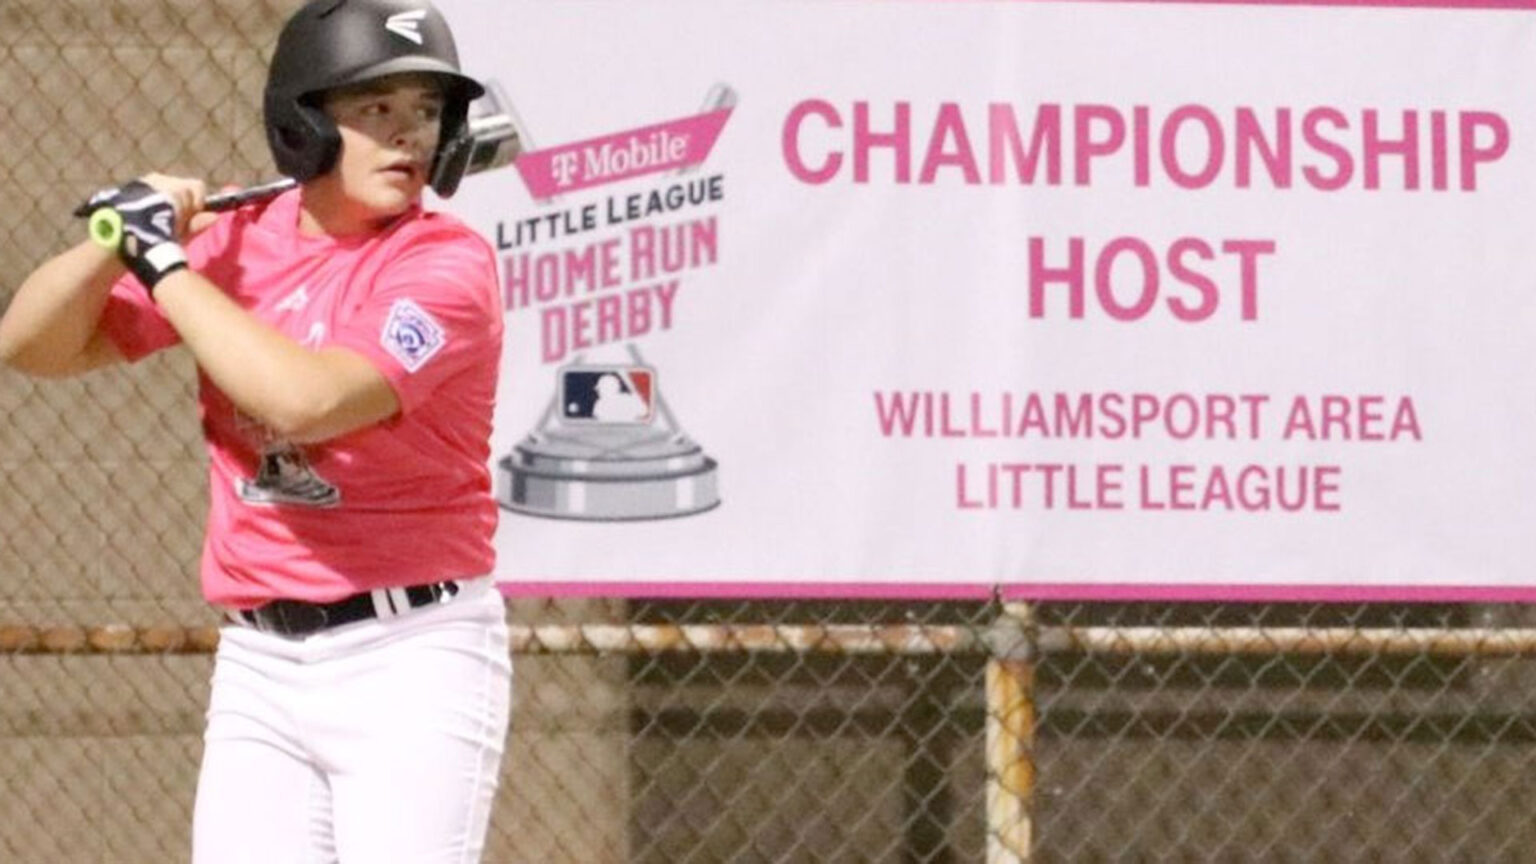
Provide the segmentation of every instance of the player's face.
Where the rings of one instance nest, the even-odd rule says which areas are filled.
[[[328,95],[323,106],[340,131],[342,146],[334,176],[342,198],[367,221],[392,218],[404,212],[417,200],[428,182],[432,159],[439,142],[444,101],[443,92],[431,76],[406,73],[335,91]]]

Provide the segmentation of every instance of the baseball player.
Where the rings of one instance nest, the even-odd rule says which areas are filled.
[[[424,0],[314,0],[290,17],[275,48],[265,92],[265,127],[278,169],[300,182],[292,192],[218,215],[203,212],[204,183],[155,173],[102,191],[91,202],[120,216],[123,241],[115,252],[87,242],[44,263],[22,284],[0,323],[0,358],[39,377],[69,375],[183,344],[198,362],[202,421],[209,451],[210,501],[200,581],[207,600],[227,613],[215,664],[192,834],[194,862],[465,862],[479,860],[510,716],[511,678],[504,603],[490,583],[496,514],[487,462],[502,331],[493,255],[486,242],[454,218],[422,209],[424,187],[449,195],[458,181],[443,158],[466,134],[468,104],[483,88],[460,72],[454,40],[441,14]]]

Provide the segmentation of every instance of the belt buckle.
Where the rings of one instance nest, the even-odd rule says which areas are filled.
[[[289,600],[276,600],[257,610],[258,620],[265,618],[270,622],[271,629],[279,633],[292,636],[307,635],[325,628],[328,624],[328,615],[325,609],[319,605]]]

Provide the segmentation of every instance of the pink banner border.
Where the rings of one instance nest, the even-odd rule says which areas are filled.
[[[1329,584],[1059,583],[1010,584],[972,583],[839,582],[714,582],[538,581],[516,580],[497,583],[506,597],[623,597],[637,599],[683,598],[783,600],[787,599],[908,600],[986,600],[996,593],[1007,600],[1132,602],[1353,603],[1536,603],[1536,587],[1473,585],[1381,585],[1359,586]],[[1351,7],[1380,9],[1497,10],[1536,11],[1536,0],[1002,0],[1006,2],[1064,2],[1169,5]]]
[[[1064,2],[1169,5],[1295,6],[1312,7],[1353,7],[1387,9],[1405,8],[1459,10],[1536,10],[1536,0],[1006,0],[1006,2]]]
[[[994,585],[986,583],[742,582],[693,583],[677,582],[561,581],[516,581],[499,582],[499,588],[506,597],[624,597],[636,599],[690,598],[704,599],[823,600],[987,600],[997,590],[1007,600],[1132,602],[1345,603],[1536,603],[1536,586],[1457,586],[1285,584],[1281,585],[1215,584],[1051,583]]]

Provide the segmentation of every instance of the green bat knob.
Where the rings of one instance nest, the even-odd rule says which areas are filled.
[[[98,245],[110,250],[117,250],[121,243],[123,232],[123,220],[121,214],[111,207],[103,207],[94,211],[89,218],[88,229],[91,239]]]

